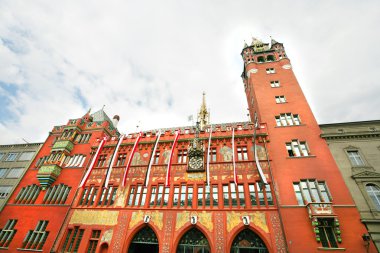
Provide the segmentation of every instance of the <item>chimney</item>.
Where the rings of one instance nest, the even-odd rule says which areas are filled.
[[[118,123],[120,119],[121,118],[117,115],[116,114],[113,118],[112,122],[114,127],[117,128]]]

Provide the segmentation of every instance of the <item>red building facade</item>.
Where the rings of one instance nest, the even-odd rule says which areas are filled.
[[[244,63],[243,80],[252,122],[241,122],[210,125],[204,100],[199,113],[197,126],[155,130],[121,136],[116,129],[116,122],[112,122],[102,110],[91,115],[88,113],[80,119],[70,120],[67,125],[54,128],[32,165],[0,215],[0,251],[87,252],[236,252],[311,252],[328,251],[366,252],[367,248],[361,237],[367,232],[325,142],[320,137],[320,130],[297,81],[282,44],[272,40],[271,45],[254,40],[251,46],[246,45],[242,52]],[[370,244],[368,250],[375,253],[374,246]]]

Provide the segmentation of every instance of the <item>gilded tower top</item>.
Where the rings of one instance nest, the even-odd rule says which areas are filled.
[[[204,130],[205,126],[209,124],[209,116],[210,116],[206,106],[205,96],[205,92],[203,92],[203,95],[201,107],[199,111],[197,121],[199,122],[200,126],[200,130]]]

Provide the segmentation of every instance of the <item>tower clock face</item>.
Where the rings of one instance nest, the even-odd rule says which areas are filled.
[[[189,166],[191,170],[198,170],[202,169],[203,165],[203,161],[202,157],[192,157],[190,158],[189,159]]]

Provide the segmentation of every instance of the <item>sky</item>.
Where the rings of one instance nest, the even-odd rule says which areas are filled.
[[[240,54],[245,40],[249,45],[254,37],[270,43],[270,36],[283,43],[297,78],[319,124],[328,123],[375,120],[380,120],[380,32],[380,1],[338,1],[325,0],[317,1],[191,0],[132,1],[128,0],[84,1],[70,0],[65,1],[45,0],[24,1],[18,0],[1,0],[0,5],[0,132],[0,144],[32,142],[44,142],[54,125],[65,125],[68,120],[81,117],[90,109],[94,112],[102,108],[111,118],[116,114],[120,116],[119,131],[124,133],[161,128],[191,125],[187,116],[197,114],[205,91],[212,123],[247,121],[247,105],[241,75],[243,64]]]

